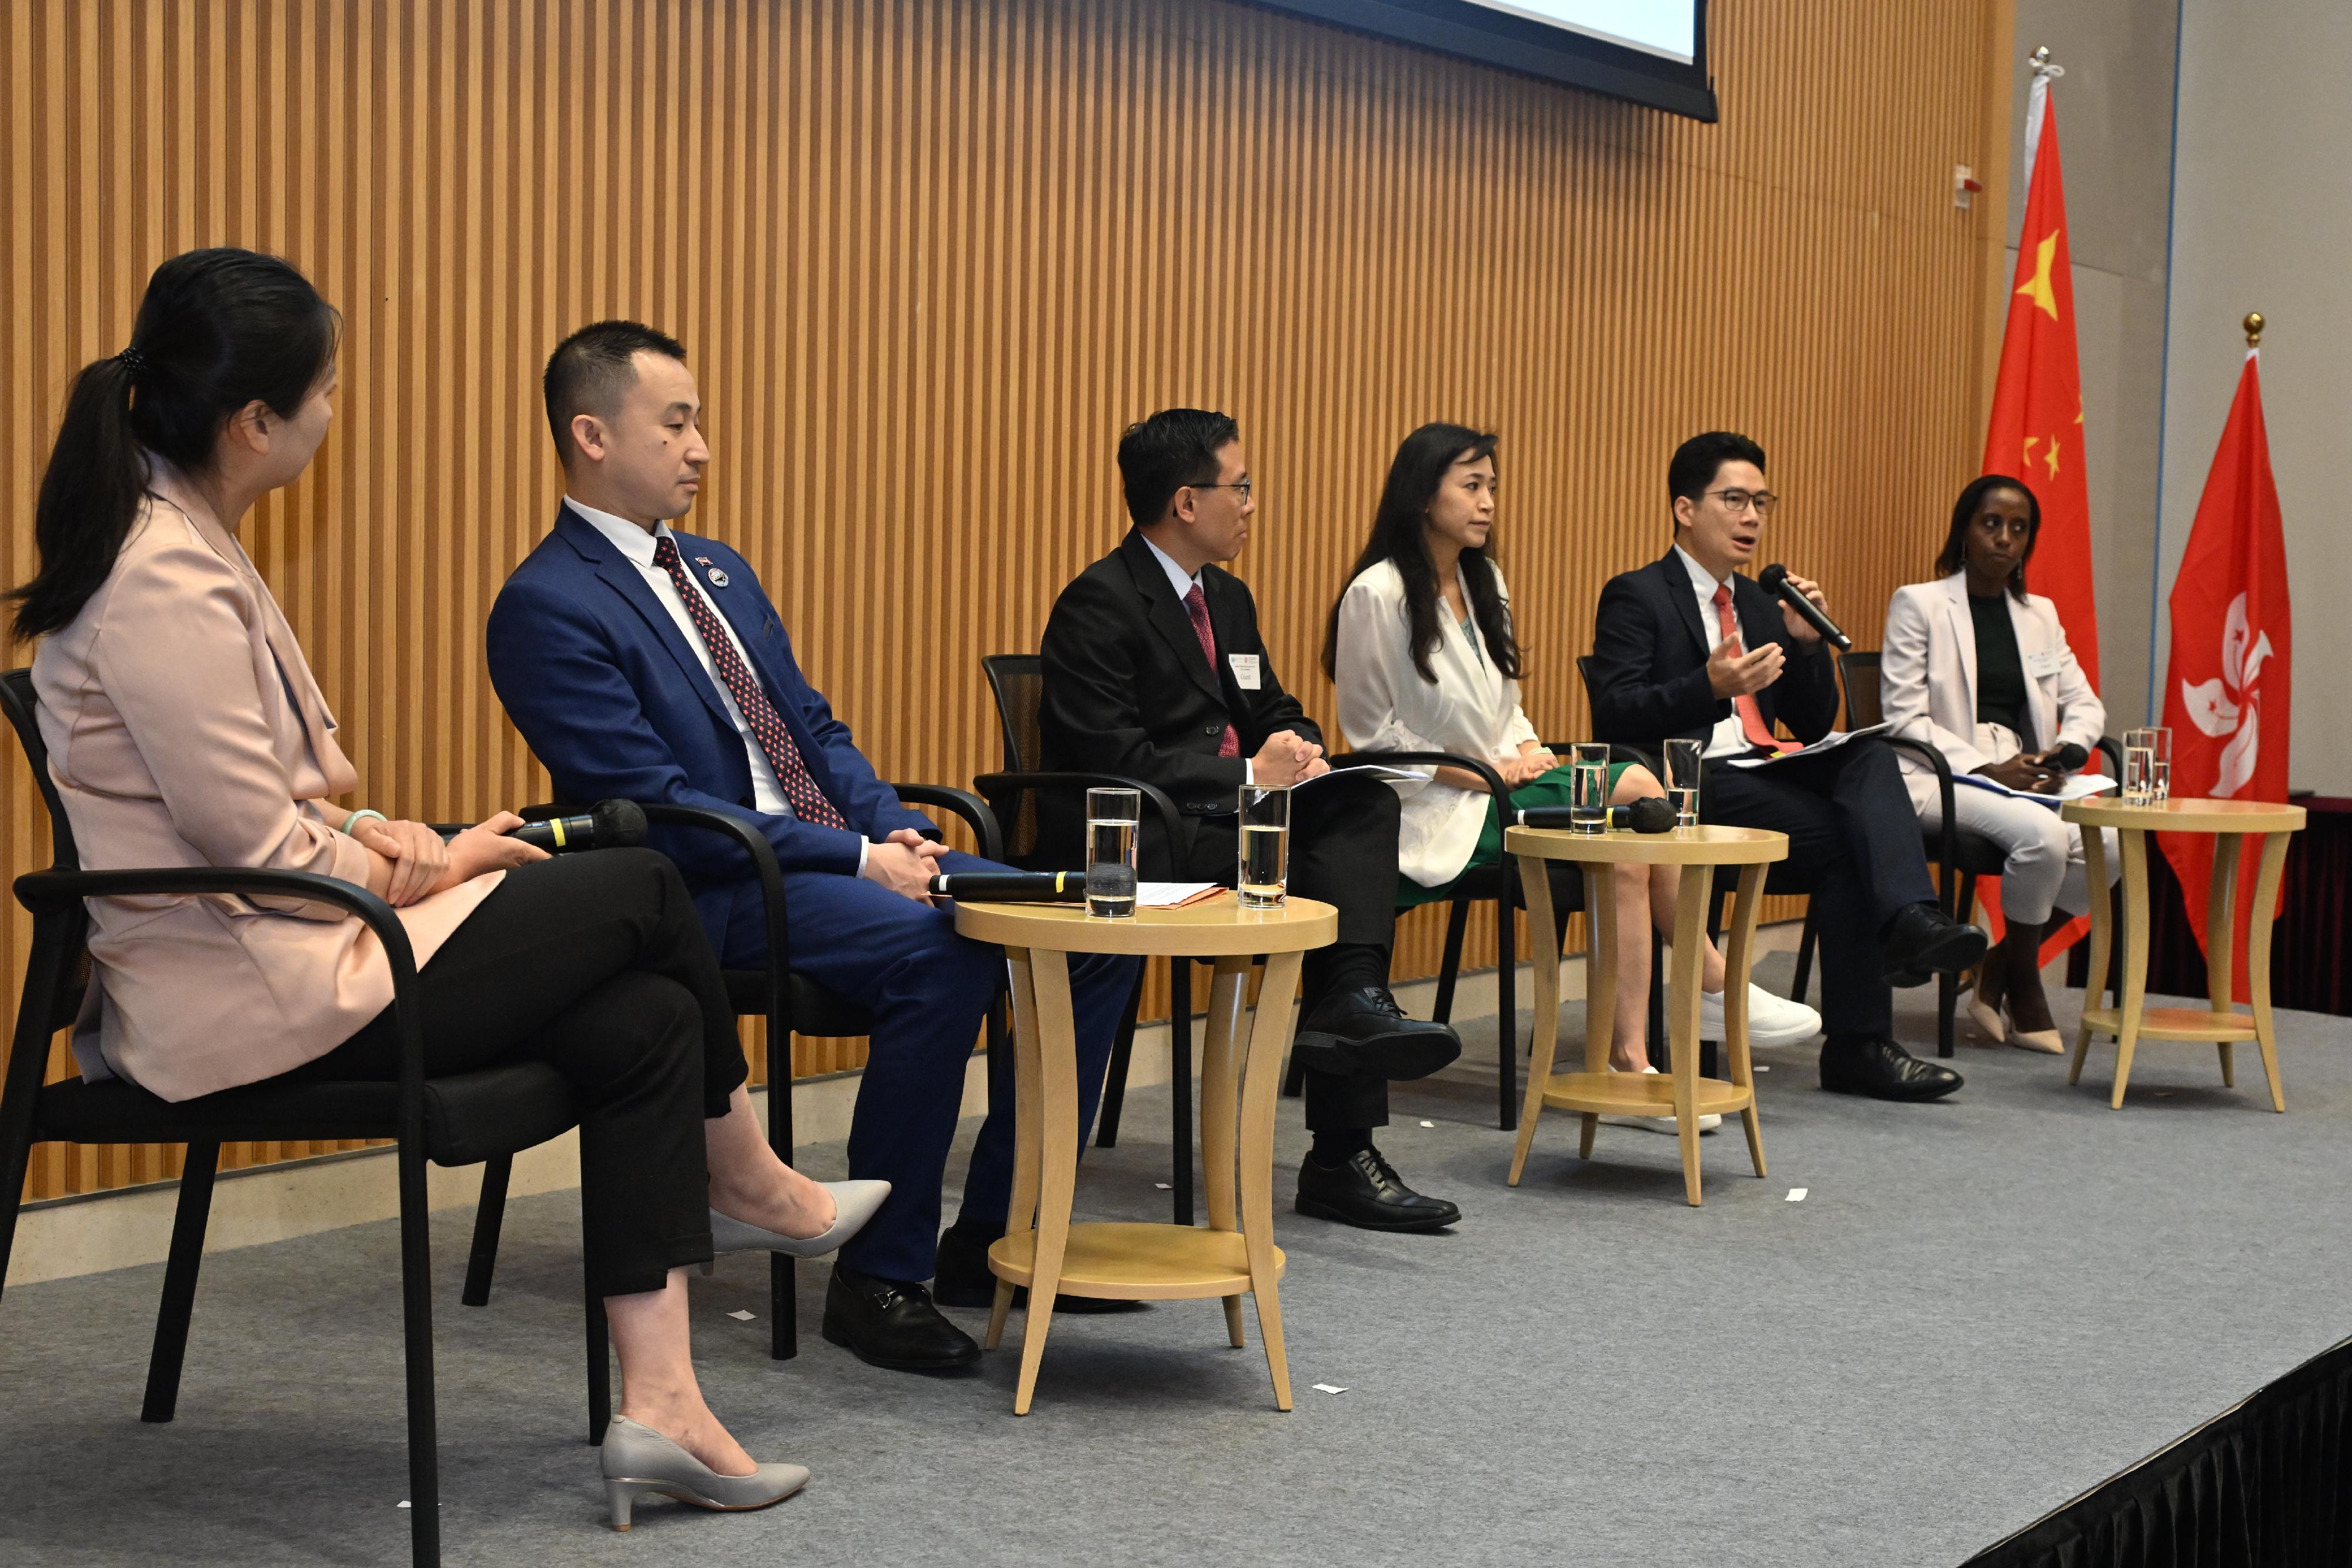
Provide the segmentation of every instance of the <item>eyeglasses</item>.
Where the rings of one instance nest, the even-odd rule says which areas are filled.
[[[1718,497],[1726,511],[1737,515],[1752,505],[1759,518],[1769,518],[1781,499],[1769,491],[1751,492],[1738,488],[1727,488],[1720,490],[1702,492],[1704,496]]]
[[[1187,487],[1197,489],[1209,488],[1231,488],[1238,490],[1244,502],[1248,502],[1252,497],[1254,479],[1246,479],[1232,484],[1207,484],[1194,485]]]

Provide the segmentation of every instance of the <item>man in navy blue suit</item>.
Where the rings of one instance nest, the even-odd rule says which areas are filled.
[[[925,889],[934,873],[996,869],[929,839],[932,821],[899,802],[798,667],[779,617],[747,561],[725,544],[667,528],[691,507],[708,460],[695,382],[677,340],[635,322],[599,322],[571,335],[550,358],[543,390],[567,487],[553,529],[509,578],[487,623],[488,664],[500,700],[565,800],[622,798],[698,806],[741,817],[773,844],[793,915],[787,939],[793,968],[870,1009],[876,1021],[848,1145],[852,1172],[893,1183],[886,1207],[840,1254],[827,1292],[823,1335],[876,1365],[926,1370],[970,1364],[979,1346],[938,1312],[927,1279],[950,1304],[986,1305],[993,1293],[984,1249],[1004,1228],[1010,1189],[1011,1107],[992,1113],[980,1133],[957,1225],[940,1237],[941,1180],[976,1031],[1003,975],[1002,950],[961,937]],[[730,969],[763,967],[767,943],[757,887],[740,856],[696,833],[655,835],[685,873],[714,948]],[[1134,969],[1133,960],[1093,956],[1072,965],[1084,1141]]]

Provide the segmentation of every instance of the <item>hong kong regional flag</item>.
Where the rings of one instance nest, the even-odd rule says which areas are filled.
[[[2250,350],[2170,596],[2171,640],[2163,721],[2173,731],[2172,795],[2282,802],[2286,799],[2291,706],[2292,632],[2282,519],[2270,462],[2259,386],[2258,352]],[[2252,897],[2252,857],[2243,861],[2232,932],[2214,933],[2205,929],[2213,838],[2203,834],[2158,834],[2158,842],[2182,884],[2187,915],[2201,944],[2233,941],[2247,927]],[[2237,1000],[2249,998],[2242,965],[2235,977]]]
[[[2054,601],[2070,646],[2095,690],[2099,683],[2099,654],[2076,338],[2058,134],[2046,78],[2036,76],[2030,92],[2027,124],[2032,177],[1983,461],[1984,473],[2007,475],[2031,485],[2040,504],[2041,524],[2029,572],[2029,588]]]
[[[1983,460],[1983,473],[2007,475],[2032,486],[2042,519],[2028,575],[2028,588],[2053,600],[2071,648],[2095,689],[2099,685],[2099,653],[2075,324],[2058,136],[2047,76],[2037,73],[2030,89],[2026,125],[2029,194]],[[2045,964],[2088,932],[2088,922],[2078,910],[2074,920],[2044,932],[2041,953]],[[2005,931],[1998,878],[1978,884],[1987,923],[1997,940]]]

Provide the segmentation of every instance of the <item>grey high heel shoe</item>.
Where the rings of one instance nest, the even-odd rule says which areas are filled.
[[[819,1235],[806,1239],[790,1237],[740,1221],[711,1208],[709,1212],[715,1255],[735,1252],[764,1250],[806,1259],[834,1251],[852,1239],[870,1220],[892,1190],[889,1182],[877,1180],[855,1180],[822,1184],[835,1197],[837,1216],[833,1225]]]
[[[615,1416],[611,1420],[601,1448],[601,1467],[614,1529],[624,1533],[631,1530],[633,1503],[642,1492],[657,1492],[706,1510],[727,1511],[751,1511],[773,1505],[801,1490],[811,1478],[807,1468],[792,1464],[761,1464],[749,1476],[729,1477],[715,1472],[667,1437],[634,1420]]]

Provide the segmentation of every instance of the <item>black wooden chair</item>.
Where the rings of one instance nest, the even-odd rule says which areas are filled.
[[[0,703],[16,732],[51,819],[52,865],[16,880],[15,894],[34,917],[34,933],[0,1106],[0,1281],[4,1281],[33,1145],[184,1144],[186,1148],[141,1418],[161,1424],[173,1418],[220,1146],[226,1142],[387,1139],[396,1142],[413,1562],[421,1568],[439,1563],[439,1512],[425,1162],[449,1166],[498,1161],[570,1131],[578,1118],[568,1087],[551,1068],[530,1062],[444,1077],[425,1076],[415,968],[404,928],[386,903],[361,887],[317,874],[237,868],[85,871],[49,775],[28,671],[0,674]],[[118,1078],[43,1083],[52,1037],[75,1020],[88,986],[86,897],[196,894],[293,897],[338,905],[366,924],[382,943],[391,968],[403,1072],[395,1082],[258,1083],[173,1103]],[[602,1302],[585,1286],[590,1443],[600,1442],[611,1405]]]
[[[1439,1023],[1450,1023],[1471,904],[1492,901],[1496,912],[1496,974],[1497,1010],[1498,1127],[1505,1132],[1517,1130],[1520,1102],[1517,1073],[1520,1055],[1517,1037],[1517,914],[1525,908],[1524,890],[1516,864],[1507,854],[1498,865],[1470,869],[1457,881],[1451,899],[1432,1019]],[[1507,829],[1511,824],[1509,791],[1496,770],[1485,761],[1444,752],[1371,751],[1348,753],[1338,762],[1400,767],[1450,766],[1479,776]],[[1556,914],[1563,918],[1583,907],[1582,877],[1562,873],[1551,876]],[[1285,1090],[1294,1096],[1300,1092],[1302,1071],[1294,1062]],[[1567,743],[1544,743],[1547,748],[1563,754]]]
[[[788,960],[789,912],[781,872],[772,846],[758,831],[740,818],[709,809],[663,803],[642,803],[648,823],[716,834],[741,852],[760,886],[766,924],[768,966],[760,969],[722,971],[731,1004],[740,1015],[764,1015],[769,1026],[769,1142],[782,1161],[793,1164],[795,1142],[792,1089],[793,1042],[796,1035],[856,1038],[871,1034],[874,1021],[868,1010],[791,968]],[[470,1307],[488,1304],[512,1159],[491,1159],[486,1171],[462,1301]],[[1000,842],[995,816],[980,798],[953,788],[905,783],[890,785],[903,801],[950,811],[970,826],[982,855],[993,859]],[[771,1254],[771,1359],[788,1360],[797,1354],[796,1260]],[[579,809],[568,803],[531,806],[520,813],[538,821]],[[992,1008],[989,1021],[991,1057],[1003,1053],[1000,1013]]]
[[[1134,789],[1160,827],[1164,842],[1175,843],[1182,813],[1167,793],[1138,779],[1107,773],[1044,770],[1040,716],[1043,662],[1037,654],[997,654],[980,661],[996,707],[1003,749],[1003,768],[974,779],[974,786],[991,805],[1002,828],[1001,852],[992,858],[1024,870],[1074,870],[1074,864],[1053,865],[1057,847],[1042,843],[1039,819],[1040,795],[1048,790],[1075,791],[1091,788]],[[1195,1218],[1192,1150],[1191,958],[1169,957],[1172,1164],[1171,1188],[1175,1223],[1191,1225]],[[1143,968],[1140,965],[1115,1043],[1097,1113],[1096,1143],[1103,1148],[1116,1146],[1142,993]],[[1008,1056],[991,1056],[992,1092],[1010,1092],[1012,1065]]]
[[[1956,825],[1954,783],[1948,759],[1931,743],[1889,735],[1886,742],[1920,758],[1932,768],[1937,779],[1942,826],[1935,830],[1923,829],[1923,851],[1939,870],[1939,900],[1947,914],[1963,922],[1971,918],[1979,878],[2000,876],[2006,855],[1993,841]],[[1849,729],[1882,723],[1881,651],[1853,651],[1840,655],[1839,667]],[[1949,974],[1938,977],[1938,1056],[1953,1056],[1959,977]],[[2121,777],[2120,750],[2110,737],[2101,737],[2096,749],[2113,760],[2113,777]]]

